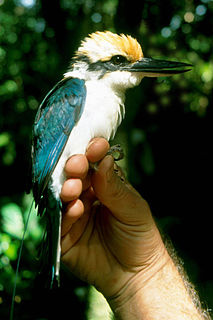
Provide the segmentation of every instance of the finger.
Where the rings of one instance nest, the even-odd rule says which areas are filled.
[[[100,161],[106,154],[109,149],[109,144],[107,140],[103,138],[96,138],[92,139],[88,146],[86,153],[86,156],[89,162],[93,162],[92,163]]]
[[[122,180],[114,169],[114,161],[112,156],[106,156],[100,163],[97,170],[93,172],[92,179],[92,184],[95,193],[97,197],[112,213],[116,218],[125,223],[135,224],[148,223],[147,219],[151,219],[151,215],[149,207],[147,203],[133,187],[125,180],[122,175]]]
[[[91,170],[89,170],[87,175],[82,181],[82,190],[85,191],[91,186],[91,172],[92,174]]]
[[[78,199],[69,204],[67,210],[64,214],[62,220],[62,236],[61,243],[62,255],[64,255],[67,251],[71,249],[80,238],[84,232],[88,222],[90,215],[91,208],[96,198],[92,188],[91,188],[82,194],[82,200]]]
[[[64,212],[62,221],[61,230],[61,236],[63,237],[71,228],[73,224],[74,223],[81,217],[84,211],[84,206],[81,200],[79,199],[77,199],[71,202],[67,205],[65,213]]]
[[[73,178],[65,181],[62,187],[60,196],[62,201],[63,202],[65,203],[76,199],[79,198],[80,195],[82,191],[82,183],[81,179]]]
[[[72,177],[73,178],[78,178],[83,179],[87,174],[89,167],[88,161],[85,155],[80,154],[78,155],[74,155],[70,158],[67,161],[64,170],[67,177],[68,178]]]

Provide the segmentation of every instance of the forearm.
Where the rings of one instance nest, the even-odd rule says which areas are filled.
[[[187,289],[187,285],[183,280],[172,260],[169,258],[167,263],[150,279],[139,288],[139,284],[140,280],[138,279],[136,286],[136,292],[134,293],[134,288],[128,288],[124,295],[110,302],[113,311],[117,320],[205,320],[210,319],[207,313],[203,312],[199,304],[199,298],[195,298],[196,294]]]

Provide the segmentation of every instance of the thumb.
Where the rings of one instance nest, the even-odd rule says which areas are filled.
[[[108,155],[99,163],[98,170],[95,171],[92,176],[92,184],[95,194],[102,204],[106,206],[117,219],[124,223],[132,224],[136,224],[147,223],[151,216],[149,207],[147,203],[133,187],[124,179],[119,176],[118,171],[114,169],[114,161],[113,157]]]

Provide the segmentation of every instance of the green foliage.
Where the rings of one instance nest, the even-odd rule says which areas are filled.
[[[212,273],[208,260],[210,245],[211,226],[207,223],[210,201],[208,176],[212,166],[210,159],[212,128],[213,47],[212,28],[213,0],[164,1],[150,0],[133,2],[117,0],[98,1],[94,0],[79,1],[0,0],[0,141],[1,194],[0,205],[0,300],[1,307],[0,318],[7,319],[15,273],[16,261],[27,213],[30,207],[31,197],[26,197],[25,193],[29,170],[31,129],[35,114],[39,104],[53,84],[61,78],[67,67],[71,56],[78,46],[81,39],[89,33],[98,30],[107,30],[135,35],[142,44],[144,55],[190,62],[194,65],[192,72],[170,78],[144,79],[141,86],[129,92],[126,104],[126,118],[119,131],[117,140],[123,139],[127,156],[126,166],[130,180],[151,204],[154,214],[159,218],[159,222],[172,239],[186,262],[186,268],[191,275],[194,269],[198,270],[194,279],[201,292],[203,298],[209,305],[213,305],[213,291],[209,285]],[[24,245],[16,298],[17,319],[38,318],[51,318],[46,309],[53,308],[52,315],[57,312],[51,300],[52,294],[45,296],[46,306],[42,305],[42,293],[33,295],[32,285],[38,268],[36,257],[38,245],[42,238],[42,225],[33,209]],[[83,285],[68,277],[73,286],[73,310],[77,309],[82,302],[81,309],[85,310],[87,293],[85,288],[84,304],[77,293]],[[71,291],[70,287],[59,294],[64,297]],[[83,311],[77,319],[86,319]],[[56,301],[66,308],[56,294]],[[202,228],[206,231],[204,235],[200,236]],[[196,219],[202,212],[202,219]],[[165,221],[172,222],[165,225]],[[202,247],[202,251],[196,249]]]
[[[0,235],[1,239],[0,243],[1,269],[4,269],[4,264],[11,271],[11,267],[10,262],[16,261],[18,254],[19,247],[23,236],[24,230],[24,226],[27,220],[28,215],[30,210],[30,205],[29,201],[33,202],[31,196],[23,196],[23,203],[22,208],[15,203],[9,202],[1,206],[1,231]],[[36,214],[36,210],[32,209],[27,231],[25,237],[26,244],[27,248],[30,252],[36,256],[36,247],[40,241],[42,234],[42,228],[39,223],[38,218]]]

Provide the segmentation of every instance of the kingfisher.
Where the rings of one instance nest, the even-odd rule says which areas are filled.
[[[126,90],[138,85],[144,77],[152,77],[169,76],[189,71],[190,64],[179,62],[153,59],[144,57],[141,46],[136,39],[129,35],[117,34],[107,31],[102,32],[98,31],[87,36],[82,42],[72,58],[70,65],[62,80],[58,82],[46,96],[38,109],[33,127],[32,150],[32,187],[35,204],[38,209],[38,214],[46,217],[46,228],[43,249],[43,268],[51,287],[59,281],[61,248],[60,244],[61,232],[62,204],[60,198],[61,189],[66,177],[64,171],[64,167],[68,158],[75,154],[84,154],[91,139],[97,137],[103,137],[109,141],[113,138],[125,114],[125,108],[124,103]]]

